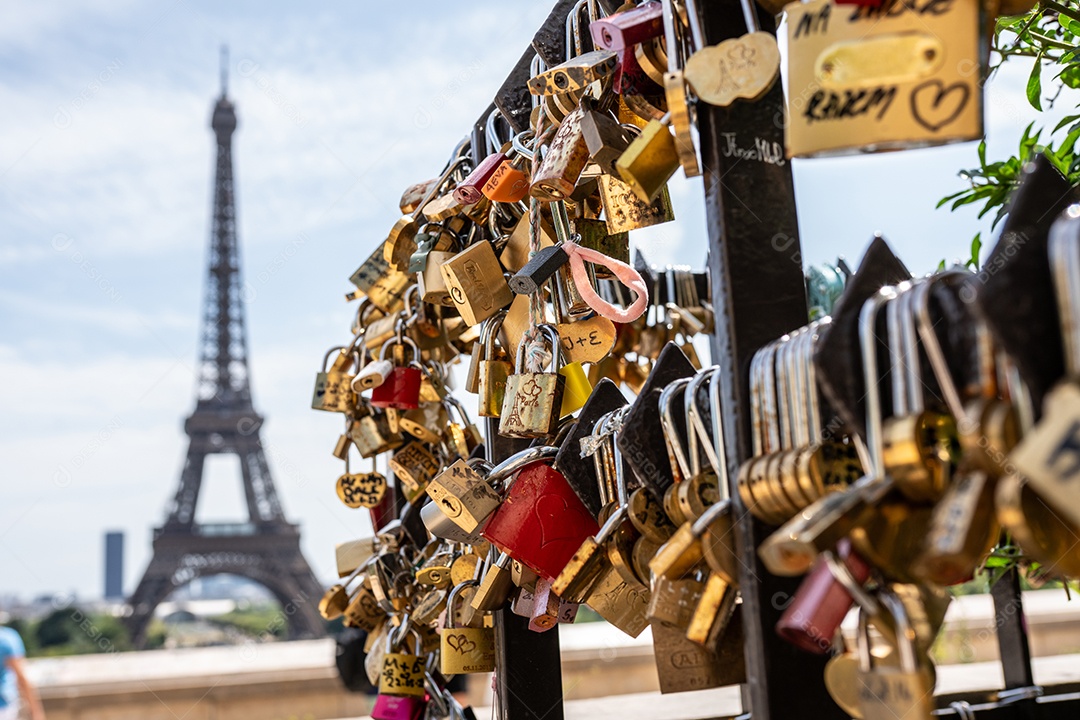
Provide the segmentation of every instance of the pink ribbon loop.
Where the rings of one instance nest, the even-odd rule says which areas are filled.
[[[597,251],[581,247],[577,243],[570,241],[561,246],[568,256],[574,282],[583,300],[599,315],[617,323],[631,323],[640,317],[645,311],[648,301],[648,289],[642,276],[630,265]],[[620,282],[632,291],[636,296],[632,304],[624,309],[618,307],[604,300],[595,292],[584,265],[585,261],[608,268]]]

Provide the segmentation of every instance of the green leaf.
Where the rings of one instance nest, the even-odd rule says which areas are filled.
[[[1026,93],[1029,104],[1037,110],[1042,111],[1041,100],[1041,62],[1044,52],[1040,50],[1039,54],[1036,58],[1030,75],[1027,84]]]
[[[982,245],[981,236],[981,232],[975,235],[971,244],[971,256],[965,265],[973,270],[978,270],[980,265],[980,253]]]
[[[986,167],[986,142],[985,137],[979,142],[978,148],[978,154],[980,165]]]
[[[941,272],[945,270],[946,268],[946,261],[947,260],[943,259],[939,262],[936,272]]]
[[[1068,87],[1074,89],[1080,87],[1080,65],[1073,64],[1066,67],[1058,74],[1058,78]]]
[[[1056,133],[1065,126],[1078,120],[1080,120],[1080,115],[1070,115],[1063,118],[1054,128],[1051,134],[1055,134]]]

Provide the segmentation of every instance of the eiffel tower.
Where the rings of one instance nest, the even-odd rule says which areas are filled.
[[[223,48],[222,92],[213,109],[211,125],[216,137],[217,153],[213,216],[198,372],[197,405],[184,425],[190,443],[179,486],[163,527],[155,528],[151,561],[129,603],[129,612],[124,619],[134,646],[142,647],[153,611],[171,592],[197,578],[225,573],[246,577],[266,587],[282,605],[290,639],[323,636],[325,627],[315,608],[323,590],[300,551],[298,526],[285,520],[259,435],[263,419],[253,408],[249,378],[234,198],[231,139],[238,123],[232,102],[227,97],[227,56]],[[194,522],[206,456],[212,454],[234,454],[239,457],[249,522],[211,525]]]

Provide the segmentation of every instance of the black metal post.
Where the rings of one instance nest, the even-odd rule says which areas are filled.
[[[698,104],[698,116],[704,174],[712,295],[716,326],[712,344],[713,360],[725,369],[722,388],[725,426],[731,430],[726,437],[733,500],[737,508],[736,549],[741,562],[740,587],[743,603],[747,681],[743,699],[749,701],[754,720],[786,720],[811,714],[821,720],[848,718],[832,701],[822,681],[825,658],[808,654],[779,639],[773,628],[798,585],[798,580],[770,575],[757,557],[756,548],[771,530],[746,512],[734,487],[739,463],[751,456],[748,367],[755,351],[768,342],[808,322],[791,166],[784,156],[782,89],[779,80],[758,102],[737,101],[727,108]],[[711,45],[746,32],[740,0],[698,3],[706,43]],[[776,32],[772,16],[760,17],[762,30]],[[754,159],[741,159],[738,150],[755,150]]]

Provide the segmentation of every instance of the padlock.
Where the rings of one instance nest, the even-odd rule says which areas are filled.
[[[416,496],[423,492],[430,481],[439,470],[440,464],[425,444],[417,440],[413,440],[397,451],[389,461],[389,465],[396,477],[407,490],[409,496]]]
[[[581,124],[584,114],[584,107],[580,105],[565,117],[552,140],[548,151],[533,174],[533,182],[529,191],[531,196],[545,202],[552,202],[565,199],[572,195],[577,182],[589,160],[589,150],[585,141]]]
[[[719,647],[735,611],[739,594],[736,585],[718,573],[712,572],[707,579],[704,589],[691,617],[686,634],[688,640],[709,650],[716,651]]]
[[[354,393],[358,394],[366,390],[380,386],[385,382],[386,378],[393,370],[393,363],[388,360],[381,359],[368,362],[358,371],[351,384]]]
[[[380,360],[386,360],[388,351],[396,345],[409,345],[413,351],[413,360],[409,365],[395,364],[394,368],[381,385],[372,389],[371,404],[375,407],[402,410],[411,410],[419,407],[422,372],[418,361],[420,354],[415,344],[409,338],[399,338],[398,343],[386,343],[380,353]]]
[[[484,528],[481,535],[502,551],[535,571],[542,577],[550,579],[557,577],[586,537],[593,536],[600,530],[595,519],[570,487],[565,478],[548,464],[558,450],[552,447],[552,451],[545,461],[532,463],[517,473],[506,497]]]
[[[388,629],[386,641],[386,653],[383,659],[383,664],[378,686],[380,694],[423,697],[425,693],[425,658],[422,653],[420,633],[410,626],[407,615],[400,627]],[[405,644],[406,636],[411,636],[413,640],[412,652]]]
[[[500,415],[499,435],[524,438],[552,437],[556,434],[562,406],[566,378],[559,372],[561,365],[561,349],[557,333],[551,325],[540,325],[541,330],[549,340],[552,356],[549,372],[532,373],[526,371],[526,351],[529,343],[523,342],[519,345],[514,373],[507,380],[505,395]]]
[[[399,208],[403,214],[408,214],[414,212],[420,203],[427,194],[432,191],[439,182],[439,178],[433,178],[428,180],[413,184],[404,190],[399,201]]]
[[[473,609],[479,612],[491,612],[501,609],[508,600],[513,587],[511,566],[512,558],[505,552],[500,552],[495,561],[488,564],[485,568],[478,588],[470,603]]]
[[[371,712],[371,720],[421,720],[424,716],[428,701],[426,697],[377,694]]]
[[[493,672],[495,667],[494,630],[490,628],[456,627],[454,608],[455,602],[460,602],[461,591],[465,585],[458,585],[450,591],[447,601],[447,623],[440,633],[440,644],[441,672],[445,675],[469,673]],[[470,581],[470,586],[477,583]]]
[[[507,380],[513,369],[509,361],[498,356],[495,343],[507,313],[499,313],[485,322],[485,333],[478,363],[478,376],[477,391],[479,398],[478,415],[482,417],[499,417],[504,401]]]
[[[595,586],[587,602],[589,606],[608,622],[631,637],[636,637],[649,625],[646,614],[650,598],[650,590],[637,584],[627,583],[614,569],[610,569]]]
[[[552,587],[558,596],[569,602],[583,602],[587,600],[606,572],[612,567],[604,548],[626,521],[626,507],[620,507],[610,515],[595,536],[586,537],[552,582]]]
[[[613,175],[605,174],[600,177],[599,184],[607,229],[611,234],[648,227],[672,221],[675,217],[669,193],[666,187],[662,189],[657,197],[650,204],[639,199],[632,187]]]
[[[583,136],[592,161],[598,165],[606,174],[616,174],[615,163],[632,141],[632,135],[609,114],[591,108],[583,114],[581,124]]]
[[[421,297],[424,303],[449,307],[455,305],[444,277],[441,267],[455,256],[455,252],[443,251],[431,251],[428,255],[428,263],[424,271],[418,275],[418,283]]]
[[[361,628],[371,633],[386,617],[386,613],[379,606],[376,600],[369,581],[365,578],[364,582],[360,585],[344,612],[344,624],[349,627]]]
[[[777,633],[784,639],[809,652],[823,655],[830,650],[836,631],[854,602],[857,594],[866,595],[860,590],[869,576],[871,568],[851,547],[850,541],[845,540],[839,543],[835,555],[827,551],[819,555],[818,562],[800,585],[777,625]]]
[[[311,405],[313,409],[350,414],[355,410],[356,399],[351,384],[353,377],[349,372],[355,362],[353,348],[342,346],[329,349],[324,358],[322,369],[317,375]],[[331,366],[330,359],[335,350],[339,351]]]
[[[449,296],[467,325],[476,325],[509,305],[513,299],[513,294],[504,278],[502,268],[489,241],[482,240],[471,245],[442,264],[440,268]]]
[[[382,412],[368,413],[351,423],[348,432],[350,439],[363,458],[371,458],[382,453],[398,448],[404,443],[404,439],[400,432],[392,429],[386,413]]]
[[[517,295],[529,295],[538,293],[541,287],[562,267],[568,265],[569,257],[560,244],[540,249],[517,273],[512,276],[508,282],[509,287]]]
[[[456,540],[449,535],[474,537],[468,543],[476,546],[480,541],[478,533],[498,509],[506,490],[516,481],[515,474],[527,466],[554,455],[558,448],[535,447],[523,450],[512,455],[494,467],[488,467],[484,461],[458,461],[437,476],[427,487],[427,492],[434,502],[423,507],[422,516],[429,531],[436,536]],[[487,470],[486,475],[480,475],[479,470]]]
[[[488,181],[507,158],[503,152],[495,152],[485,157],[453,191],[453,197],[464,206],[478,202],[485,194],[481,190]]]
[[[617,65],[617,53],[606,50],[598,50],[574,57],[559,65],[548,69],[529,79],[527,85],[530,93],[536,95],[553,96],[583,89],[595,81],[609,77],[615,72]]]
[[[481,194],[490,201],[500,203],[516,203],[528,195],[529,177],[522,169],[523,161],[532,159],[531,152],[527,150],[523,134],[509,139],[499,148],[500,139],[496,122],[498,115],[496,110],[488,118],[485,137],[492,152],[498,148],[499,161],[480,189]]]
[[[591,22],[589,28],[594,44],[599,48],[611,51],[619,51],[659,36],[663,33],[664,25],[662,4],[654,0]]]
[[[524,159],[518,154],[508,153],[482,188],[483,195],[493,202],[504,203],[516,203],[528,196],[530,184],[528,175],[521,168]]]
[[[399,423],[401,430],[408,433],[418,440],[434,445],[442,442],[443,432],[450,421],[450,417],[442,403],[423,403],[414,410],[406,410],[401,416]]]
[[[903,603],[887,588],[877,594],[878,603],[896,627],[897,650],[900,661],[899,667],[890,667],[874,663],[871,654],[869,630],[869,613],[864,609],[860,610],[857,640],[859,662],[859,702],[863,720],[894,720],[899,717],[915,720],[931,720],[935,706],[933,694],[934,684],[929,668],[930,660],[916,648],[914,631]]]
[[[576,242],[582,247],[602,253],[614,259],[624,263],[630,264],[629,245],[629,235],[626,231],[615,233],[609,232],[605,221],[594,219],[578,218],[573,221],[574,230],[578,237]],[[601,279],[615,276],[606,268],[599,265],[592,265],[596,272],[596,277]]]
[[[470,457],[477,449],[483,445],[484,439],[479,429],[472,421],[461,402],[453,396],[448,396],[445,402],[448,410],[452,409],[457,416],[458,420],[449,422],[443,439],[452,453],[456,453],[459,457],[464,458]]]
[[[478,530],[483,522],[494,513],[502,499],[493,487],[489,479],[475,470],[474,465],[484,465],[483,461],[467,461],[459,459],[443,470],[428,484],[426,491],[440,510],[457,525],[467,532],[472,533]]]
[[[372,461],[372,472],[366,473],[351,473],[350,468],[350,462],[347,454],[345,460],[345,473],[338,478],[336,484],[336,494],[343,504],[354,509],[362,507],[373,508],[378,506],[387,490],[387,479],[375,469],[375,460]]]
[[[686,60],[684,74],[686,80],[700,100],[716,106],[727,106],[737,99],[753,102],[761,98],[773,85],[779,76],[780,56],[775,35],[761,31],[757,18],[757,9],[753,0],[742,0],[741,4],[748,34],[723,41],[717,45],[700,48]],[[696,14],[696,8],[689,11]]]
[[[538,579],[534,595],[532,611],[530,615],[529,629],[535,632],[544,632],[553,628],[558,624],[560,610],[563,604],[559,597],[553,592],[551,583],[543,579]]]
[[[628,184],[638,199],[645,203],[652,203],[666,187],[667,181],[681,165],[674,138],[668,126],[672,120],[669,112],[659,121],[651,120],[616,161],[615,166],[620,178]]]

